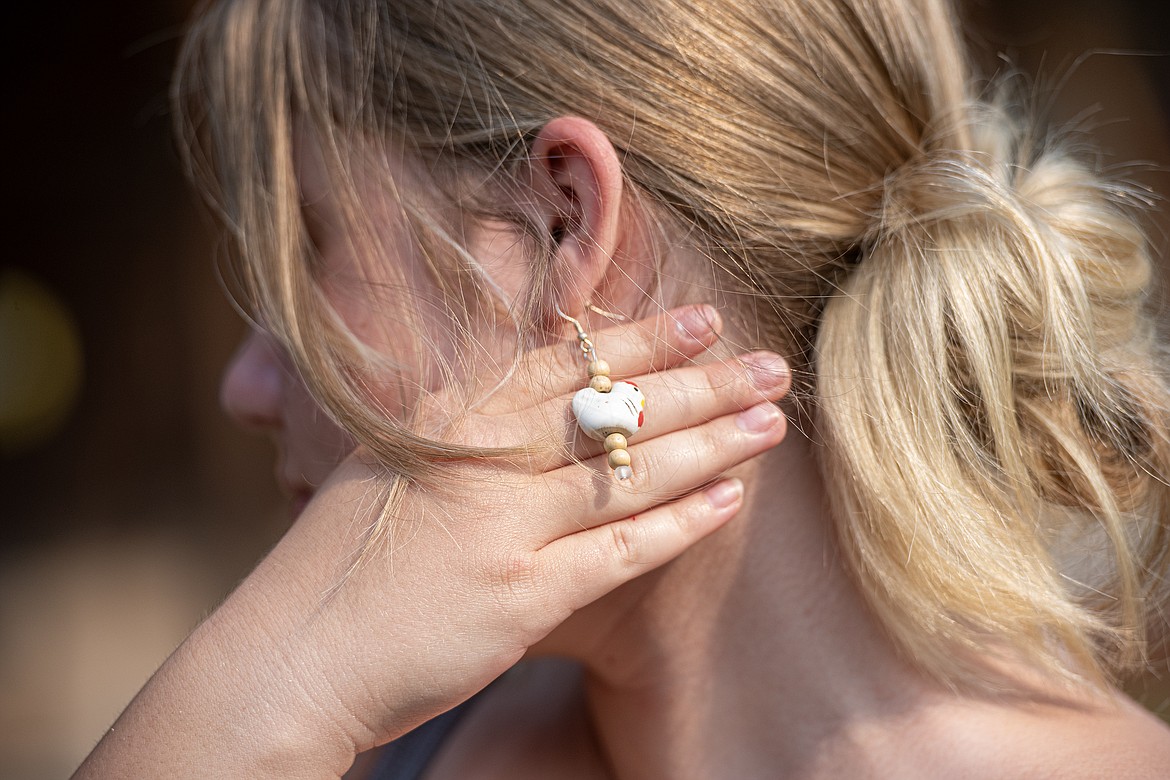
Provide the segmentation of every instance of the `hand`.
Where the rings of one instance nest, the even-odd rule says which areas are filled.
[[[684,364],[713,341],[712,312],[691,320],[690,333],[674,325],[683,312],[671,312],[651,321],[593,334],[615,377],[633,378],[648,397],[646,424],[630,444],[635,476],[619,484],[607,468],[602,445],[576,433],[567,410],[571,394],[585,383],[583,365],[563,343],[533,353],[518,376],[547,377],[500,393],[460,425],[461,437],[477,446],[506,446],[545,435],[572,441],[572,452],[551,450],[516,465],[477,461],[451,465],[448,490],[407,489],[400,497],[391,532],[362,564],[343,576],[356,559],[386,483],[358,451],[331,476],[285,537],[215,615],[168,662],[186,685],[187,709],[227,723],[194,727],[196,731],[213,730],[223,758],[243,733],[255,736],[239,745],[254,775],[263,756],[310,777],[314,765],[340,774],[358,751],[383,743],[472,695],[509,667],[578,608],[672,558],[731,518],[740,507],[742,487],[736,480],[711,480],[781,441],[786,426],[774,403],[787,389],[788,377],[779,358],[766,352],[701,366]]]

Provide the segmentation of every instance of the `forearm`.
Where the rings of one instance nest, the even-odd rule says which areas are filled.
[[[455,493],[409,485],[394,506],[393,532],[373,549],[366,534],[384,495],[383,474],[356,453],[335,470],[278,545],[225,603],[172,656],[136,698],[76,775],[76,780],[105,777],[340,777],[359,752],[384,743],[477,693],[576,610],[670,559],[729,521],[742,505],[743,484],[725,480],[704,491],[697,488],[780,442],[786,426],[772,402],[787,390],[787,373],[778,357],[761,353],[703,366],[681,366],[669,393],[658,375],[638,379],[679,403],[662,406],[662,434],[637,445],[643,465],[632,489],[598,489],[599,475],[558,451],[534,458],[531,473],[490,463],[449,464],[451,484],[468,486]],[[631,376],[648,367],[658,340],[628,354],[622,372]],[[513,425],[516,409],[477,421],[484,431]],[[554,398],[538,417],[564,425],[564,403]],[[541,392],[565,392],[580,380],[566,375]],[[644,332],[677,332],[668,321]],[[682,363],[686,352],[670,352]]]
[[[353,597],[333,592],[362,543],[361,524],[352,522],[350,512],[367,506],[369,470],[354,460],[337,471],[320,499],[305,510],[285,536],[227,600],[172,654],[118,719],[73,778],[169,777],[340,778],[359,752],[384,742],[454,703],[447,698],[434,702],[425,679],[401,670],[384,648],[395,646],[417,633],[406,621],[392,620],[393,630],[362,614]],[[389,610],[387,577],[358,577],[347,579],[349,588],[359,579],[374,590],[357,599],[358,604],[381,603],[375,617]],[[379,637],[380,645],[371,648],[370,637]]]
[[[162,666],[114,724],[74,776],[75,780],[94,778],[163,777],[337,778],[348,769],[355,755],[353,743],[306,680],[315,679],[307,660],[291,653],[280,629],[281,616],[286,615],[287,605],[272,604],[273,599],[291,598],[291,594],[267,594],[250,579],[191,635]]]

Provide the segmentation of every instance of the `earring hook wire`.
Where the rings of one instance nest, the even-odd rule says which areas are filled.
[[[575,318],[563,312],[558,304],[554,303],[555,310],[558,315],[573,325],[577,333],[577,337],[583,356],[587,362],[592,362],[597,360],[597,356],[592,342],[587,332],[581,322]]]

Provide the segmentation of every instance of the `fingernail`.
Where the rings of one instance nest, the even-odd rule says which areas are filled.
[[[709,345],[721,328],[722,322],[720,315],[713,307],[706,305],[700,305],[687,308],[679,312],[676,317],[676,327],[681,344],[688,342],[703,346]]]
[[[713,507],[719,509],[728,507],[740,500],[743,494],[743,484],[741,480],[733,478],[733,479],[724,480],[710,487],[706,492],[709,503]]]
[[[758,352],[746,357],[743,362],[749,368],[751,381],[756,388],[763,390],[771,389],[781,385],[788,379],[789,367],[785,360],[778,355],[768,352]]]
[[[760,433],[765,432],[772,428],[781,418],[781,412],[775,405],[769,402],[764,402],[741,412],[736,419],[736,424],[741,430],[751,433]]]

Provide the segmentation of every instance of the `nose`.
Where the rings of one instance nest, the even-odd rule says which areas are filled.
[[[252,332],[240,346],[228,365],[222,380],[220,390],[220,403],[224,410],[242,427],[262,431],[271,430],[281,427],[284,396],[284,369],[278,355],[268,339],[258,332]]]

